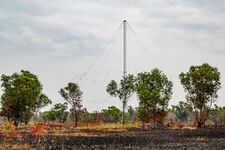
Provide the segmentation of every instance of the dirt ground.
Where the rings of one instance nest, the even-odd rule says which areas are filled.
[[[98,130],[90,129],[70,130],[66,130],[55,133],[49,133],[43,136],[23,135],[20,139],[16,138],[6,141],[1,135],[0,142],[0,149],[39,149],[37,150],[46,149],[53,149],[51,150],[60,149],[68,150],[72,149],[76,150],[107,149],[109,150],[114,149],[128,150],[129,149],[139,150],[140,149],[144,150],[153,149],[188,149],[195,150],[203,149],[201,150],[210,149],[210,150],[217,149],[225,149],[225,130],[213,129],[196,129],[192,130],[188,129],[161,129],[155,130],[143,131],[139,129],[132,129],[127,130]]]

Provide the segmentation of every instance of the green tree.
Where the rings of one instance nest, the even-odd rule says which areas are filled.
[[[65,103],[61,104],[63,103],[58,103],[54,105],[53,111],[55,115],[57,120],[62,123],[65,122],[69,113],[66,111],[68,107],[67,105],[69,104],[66,102]]]
[[[40,95],[36,103],[36,112],[38,115],[39,110],[44,107],[50,104],[52,104],[52,101],[44,94],[40,94]]]
[[[50,111],[47,111],[41,114],[42,119],[49,121],[59,121],[60,123],[64,123],[66,120],[69,113],[69,112],[66,111],[68,107],[67,105],[69,104],[66,102],[65,103],[61,104],[63,103],[59,103],[55,104],[53,108],[52,107]]]
[[[56,121],[57,119],[54,111],[50,110],[51,111],[46,111],[42,113],[40,113],[40,117],[45,121]]]
[[[82,109],[82,110],[80,114],[80,121],[83,123],[89,123],[93,122],[94,119],[93,114],[88,112],[86,108]]]
[[[40,82],[39,81],[37,76],[29,72],[22,69],[20,73],[15,73],[11,75],[4,75],[4,73],[1,77],[2,84],[1,85],[3,89],[3,94],[1,97],[1,114],[4,116],[13,120],[16,126],[21,122],[28,123],[28,122],[37,108],[40,108],[44,106],[39,104],[43,101],[40,98],[42,94],[42,86]]]
[[[137,76],[136,82],[136,86],[137,94],[139,99],[138,116],[142,121],[143,125],[143,127],[145,122],[152,122],[155,128],[157,122],[157,124],[162,124],[166,114],[168,103],[171,97],[172,93],[172,87],[173,85],[171,81],[169,81],[165,74],[164,74],[158,69],[154,69],[150,72],[139,73]]]
[[[68,87],[65,87],[59,91],[60,95],[71,105],[71,109],[70,110],[72,115],[74,119],[75,125],[75,127],[77,127],[79,119],[79,114],[80,116],[82,106],[81,102],[82,92],[80,90],[79,86],[75,83],[73,83],[69,82],[67,86]]]
[[[217,97],[217,92],[221,87],[220,78],[220,74],[218,71],[218,69],[213,67],[208,64],[204,64],[200,66],[191,66],[188,73],[181,73],[180,76],[181,84],[182,84],[187,95],[186,96],[187,101],[191,103],[194,107],[196,114],[196,120],[198,124],[198,127],[202,127],[204,124],[207,118],[210,111],[212,105],[215,101]]]
[[[120,121],[121,113],[121,112],[117,107],[113,106],[109,107],[107,108],[109,109],[103,109],[101,112],[101,116],[102,114],[103,121],[107,122],[111,122],[116,123]]]
[[[214,104],[214,106],[211,110],[209,114],[209,119],[214,122],[215,127],[219,127],[223,125],[225,121],[225,107],[219,107],[218,105]]]
[[[136,113],[135,109],[131,106],[128,106],[127,112],[128,112],[129,121],[131,122],[135,122],[136,117]]]
[[[191,104],[183,102],[184,101],[180,101],[178,105],[172,105],[172,111],[174,115],[175,113],[176,119],[177,119],[181,121],[190,121],[191,117],[193,114],[193,109]]]
[[[123,78],[120,82],[120,84],[116,83],[116,81],[112,80],[107,86],[106,90],[110,95],[115,97],[119,97],[119,98],[122,102],[123,106],[122,113],[122,124],[126,123],[125,122],[125,111],[127,104],[128,99],[132,96],[132,94],[135,90],[134,80],[135,80],[134,76],[132,75],[128,75],[127,77],[123,77]]]

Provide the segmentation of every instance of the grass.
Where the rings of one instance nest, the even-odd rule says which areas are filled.
[[[212,134],[210,130],[194,130],[197,128],[184,126],[182,129],[178,128],[171,128],[174,130],[161,130],[141,131],[141,123],[129,124],[125,124],[125,125],[109,123],[105,124],[90,124],[82,125],[74,129],[73,123],[66,123],[62,124],[58,123],[39,123],[32,125],[25,126],[21,126],[15,130],[15,129],[11,121],[7,121],[0,124],[0,129],[2,137],[0,144],[0,149],[37,149],[41,150],[47,148],[44,146],[63,146],[68,146],[68,142],[70,147],[79,146],[79,145],[74,144],[78,141],[82,143],[86,146],[90,146],[90,143],[95,143],[97,146],[103,142],[103,146],[107,145],[108,147],[112,147],[112,149],[120,144],[122,140],[127,142],[129,147],[129,143],[137,146],[138,147],[148,143],[142,141],[147,138],[151,146],[151,142],[157,146],[159,146],[161,142],[158,142],[164,140],[165,146],[169,146],[172,143],[176,144],[178,141],[178,146],[183,144],[183,142],[191,141],[197,143],[197,144],[210,142],[211,138],[208,137],[213,137],[219,133],[214,129]],[[132,139],[134,143],[126,141]],[[28,139],[31,137],[32,135],[32,139]],[[92,148],[95,149],[94,145]],[[124,143],[120,145],[123,146]],[[214,138],[217,140],[217,137]],[[177,138],[179,139],[177,142]],[[223,136],[220,137],[223,138]],[[220,143],[223,144],[223,142]]]
[[[136,128],[140,127],[140,124],[138,123],[133,124],[131,123],[123,125],[121,124],[107,123],[103,123],[105,124],[93,125],[81,126],[76,129],[87,129],[102,130],[126,130],[130,128]]]

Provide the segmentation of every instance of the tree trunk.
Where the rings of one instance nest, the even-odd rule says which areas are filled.
[[[76,112],[75,117],[75,127],[79,126],[78,125],[78,114]]]
[[[124,115],[125,114],[123,109],[122,114],[122,124],[124,125],[125,124]]]
[[[122,117],[122,123],[124,126],[125,122],[125,113],[126,101],[124,99],[123,104]]]
[[[197,127],[199,128],[203,127],[203,126],[205,122],[205,121],[203,117],[203,109],[201,108],[200,110],[199,117],[197,121],[198,125]]]
[[[17,128],[19,124],[19,121],[18,120],[14,120],[14,123],[13,123]]]
[[[201,128],[202,126],[202,125],[201,121],[196,122],[198,123],[197,128]]]
[[[28,126],[29,121],[27,120],[24,122],[26,126],[27,124]]]
[[[142,130],[146,129],[145,128],[145,121],[142,121]]]

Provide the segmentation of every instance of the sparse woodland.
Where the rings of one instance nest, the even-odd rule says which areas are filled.
[[[29,148],[54,149],[54,144],[58,145],[60,149],[84,149],[88,148],[98,149],[101,143],[97,137],[101,138],[106,137],[110,139],[105,139],[106,144],[111,145],[113,150],[121,139],[126,143],[126,140],[130,139],[131,143],[147,134],[151,137],[158,132],[162,132],[162,139],[167,141],[166,137],[171,134],[175,134],[173,138],[178,138],[178,133],[182,137],[180,142],[185,144],[182,138],[185,138],[186,134],[192,138],[193,142],[198,142],[198,140],[204,142],[213,142],[208,140],[208,135],[213,137],[225,132],[225,106],[219,106],[214,103],[218,96],[218,92],[221,87],[220,78],[220,73],[218,69],[205,63],[199,66],[191,66],[187,73],[183,72],[179,75],[181,84],[186,94],[186,101],[180,101],[177,105],[167,106],[171,99],[173,92],[173,84],[161,70],[156,68],[148,72],[141,72],[136,75],[129,75],[118,82],[114,80],[110,81],[106,88],[106,92],[110,95],[118,98],[121,102],[122,110],[113,105],[99,111],[89,112],[82,103],[82,93],[78,84],[70,82],[64,87],[58,90],[62,98],[62,102],[54,105],[48,111],[40,112],[40,109],[50,104],[55,100],[51,100],[43,92],[44,87],[39,80],[37,76],[28,71],[22,70],[20,72],[9,75],[2,74],[1,79],[1,89],[3,93],[0,100],[1,104],[1,123],[0,127],[1,133],[0,145],[6,149],[18,148]],[[135,108],[126,105],[129,99],[133,94],[136,94],[139,105]],[[93,138],[91,141],[82,143],[81,139],[85,139],[86,137]],[[66,136],[59,141],[59,135]],[[172,146],[161,145],[163,149]],[[218,141],[222,146],[224,142]],[[111,141],[115,140],[115,146]],[[141,144],[144,141],[137,141]],[[153,141],[153,145],[158,143]],[[92,145],[98,145],[96,148]],[[70,139],[65,137],[70,136]],[[102,148],[109,148],[103,146]]]

